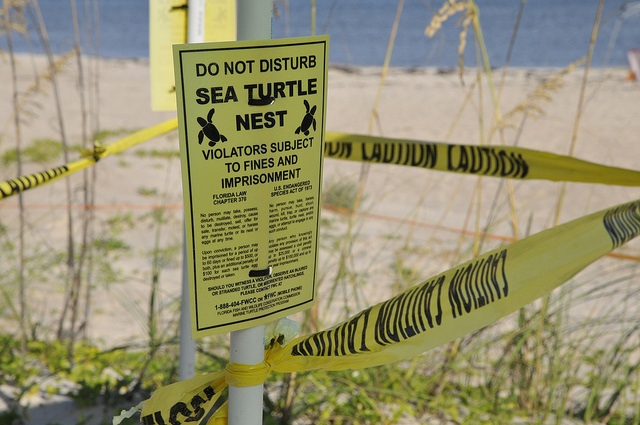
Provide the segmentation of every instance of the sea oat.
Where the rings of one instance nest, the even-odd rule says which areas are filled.
[[[447,19],[459,12],[464,12],[456,25],[462,27],[459,37],[460,41],[458,48],[459,59],[458,63],[461,76],[464,68],[464,52],[466,45],[466,38],[469,26],[477,14],[477,9],[473,1],[451,0],[447,0],[442,6],[436,15],[432,19],[429,25],[425,30],[425,35],[429,37],[433,37]]]
[[[26,1],[22,0],[7,0],[9,1],[4,1],[2,7],[0,7],[0,36],[3,36],[9,30],[13,32],[25,35],[28,33],[26,20],[24,14],[24,8],[26,5]],[[10,18],[5,20],[5,16]]]
[[[565,68],[544,80],[521,102],[504,115],[505,123],[514,119],[518,113],[524,113],[533,118],[539,118],[545,115],[543,105],[551,101],[553,97],[552,94],[560,89],[563,85],[565,76],[572,72],[585,62],[585,57],[571,63]]]
[[[447,0],[442,6],[436,15],[432,19],[429,25],[425,30],[425,35],[429,37],[433,37],[437,31],[441,28],[443,22],[444,22],[450,17],[459,12],[464,11],[468,9],[468,4],[460,0]]]
[[[33,118],[35,115],[35,110],[41,108],[40,102],[35,100],[36,96],[46,94],[51,85],[54,74],[60,73],[65,67],[70,59],[77,54],[77,49],[71,49],[63,55],[58,57],[53,61],[51,66],[44,71],[35,76],[34,82],[19,96],[18,103],[23,117]]]

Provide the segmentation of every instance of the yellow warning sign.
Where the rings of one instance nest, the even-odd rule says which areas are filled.
[[[171,110],[176,110],[175,81],[172,64],[172,44],[187,44],[187,31],[188,23],[187,18],[188,0],[149,0],[149,44],[151,95],[152,108],[154,111]],[[235,0],[208,0],[205,5],[204,30],[204,41],[214,42],[219,41],[232,41],[236,39],[236,23]]]
[[[328,36],[289,39],[173,46],[186,222],[192,309],[192,329],[195,337],[254,326],[310,307],[314,301],[322,168],[325,130]]]

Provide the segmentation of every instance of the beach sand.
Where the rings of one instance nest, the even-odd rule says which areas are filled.
[[[467,144],[507,144],[565,155],[569,154],[585,68],[579,68],[564,76],[561,84],[547,92],[549,99],[534,98],[542,113],[510,113],[545,81],[558,75],[561,69],[509,69],[503,81],[501,68],[493,71],[505,130],[487,138],[495,124],[491,94],[484,75],[478,91],[475,70],[466,70],[462,81],[457,70],[421,69],[391,69],[386,79],[372,127],[370,123],[382,69],[333,67],[329,71],[326,131],[380,135],[388,137]],[[497,179],[451,174],[399,166],[371,165],[357,224],[358,236],[352,249],[353,265],[365,283],[353,292],[345,291],[328,307],[323,299],[328,285],[320,285],[319,303],[324,325],[333,325],[348,309],[352,313],[393,294],[398,257],[411,271],[413,284],[471,258],[473,236],[461,237],[461,230],[475,231],[476,219],[484,229],[489,216],[495,217],[488,231],[495,236],[514,237],[505,183]],[[105,158],[95,165],[95,237],[103,242],[122,240],[128,249],[108,251],[96,267],[111,267],[117,281],[95,280],[87,335],[103,347],[142,342],[146,339],[146,317],[156,236],[162,247],[173,253],[160,268],[161,311],[166,332],[175,332],[176,302],[180,294],[180,246],[182,238],[182,195],[177,133],[173,132],[123,153]],[[640,119],[640,84],[626,80],[628,69],[591,69],[572,155],[581,159],[618,167],[640,170]],[[175,117],[175,112],[150,111],[149,65],[147,60],[100,59],[84,58],[87,132],[97,129],[128,133]],[[66,250],[67,200],[65,180],[24,192],[28,265],[39,266],[32,257],[48,258]],[[560,183],[542,181],[513,182],[520,237],[553,226]],[[568,183],[559,223],[614,205],[640,198],[640,189],[588,184]],[[40,78],[40,94],[29,97],[22,113],[21,144],[27,147],[37,139],[61,139],[50,82]],[[29,281],[27,301],[34,321],[40,321],[44,327],[55,327],[61,307],[64,267],[53,265]],[[67,61],[57,79],[66,136],[70,145],[81,144],[83,117],[75,58]],[[16,146],[12,99],[11,71],[5,56],[0,72],[0,151],[4,152]],[[324,180],[327,187],[338,182],[357,183],[361,164],[329,159],[325,161]],[[25,93],[34,82],[34,76],[47,70],[44,57],[18,56],[18,92]],[[18,196],[0,201],[0,212],[9,242],[18,243]],[[339,239],[347,219],[345,215],[325,208],[321,216],[335,224],[323,237]],[[320,252],[320,271],[326,282],[335,274],[337,251],[324,249]],[[82,172],[69,178],[73,205],[83,205]],[[168,206],[159,236],[151,213],[158,204]],[[60,157],[46,164],[30,162],[24,165],[23,175],[65,162]],[[2,166],[0,179],[17,177],[16,165]],[[74,210],[75,238],[79,241],[81,209]],[[505,242],[489,238],[480,248],[484,252]],[[619,251],[638,256],[638,243],[633,243]],[[615,260],[607,259],[589,270],[606,270]],[[3,326],[15,328],[16,324],[4,313]],[[478,189],[481,193],[480,214],[476,216]],[[75,161],[80,155],[73,150],[68,158]],[[169,159],[156,152],[173,152]],[[109,144],[119,138],[115,135],[104,142]],[[367,286],[370,280],[376,289]]]

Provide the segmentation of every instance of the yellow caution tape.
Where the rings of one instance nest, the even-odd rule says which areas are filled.
[[[141,424],[146,425],[159,424],[157,425],[180,424],[194,422],[198,423],[211,409],[219,398],[222,391],[227,385],[225,381],[224,372],[215,372],[192,378],[188,380],[175,383],[158,389],[149,400],[138,405],[134,409],[141,412]],[[113,425],[119,424],[124,419],[131,416],[131,411],[123,411],[122,414],[113,419]],[[174,400],[175,402],[167,403],[168,400]]]
[[[231,382],[236,386],[252,386],[263,381],[269,369],[279,372],[292,372],[318,369],[331,370],[355,369],[385,364],[410,358],[488,325],[550,292],[596,260],[640,234],[640,199],[585,216],[492,251],[438,275],[383,302],[364,310],[342,323],[321,332],[296,338],[283,346],[276,342],[265,352],[265,362],[258,365],[232,364],[223,372],[206,375],[160,388],[147,402],[142,411],[143,424],[182,424],[199,414],[201,408]],[[225,413],[221,413],[217,420],[224,422]]]
[[[601,165],[561,155],[515,147],[449,144],[327,132],[324,157],[364,162],[403,165],[450,172],[518,179],[537,179],[628,186],[640,186],[640,172],[626,169]],[[48,183],[90,166],[102,157],[120,152],[128,148],[177,128],[177,119],[172,119],[163,123],[134,133],[106,147],[92,151],[88,157],[78,161],[22,177],[0,182],[0,200],[28,189]]]
[[[48,183],[70,173],[68,165],[61,165],[63,166],[53,168],[40,172],[20,177],[2,182],[0,182],[0,200],[28,189]]]
[[[116,142],[105,147],[100,146],[88,153],[87,157],[81,159],[77,161],[54,168],[9,180],[0,183],[0,200],[26,190],[49,183],[74,173],[87,167],[93,164],[101,158],[113,154],[119,153],[124,150],[177,128],[177,120],[175,118],[156,125],[133,133]]]
[[[225,369],[225,380],[228,385],[232,385],[238,387],[249,387],[259,385],[265,381],[268,374],[271,370],[271,365],[264,361],[256,365],[246,365],[233,362],[228,364]]]
[[[206,425],[228,425],[228,399],[211,416]]]
[[[517,179],[539,179],[555,181],[594,183],[627,186],[640,186],[640,172],[601,165],[565,156],[517,147],[450,144],[327,132],[325,142],[325,158],[332,158],[363,162],[402,165],[442,171]]]
[[[107,146],[105,151],[102,157],[107,155],[119,153],[138,144],[166,133],[177,128],[177,118],[174,118],[161,123],[145,129],[140,130],[129,135],[118,141]]]

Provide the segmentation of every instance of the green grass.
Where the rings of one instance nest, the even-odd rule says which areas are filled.
[[[148,150],[142,149],[138,149],[135,151],[135,155],[140,158],[149,158],[166,159],[179,158],[180,154],[178,149],[164,149],[166,150],[152,149]]]
[[[136,131],[136,129],[128,129],[123,128],[119,129],[104,129],[97,132],[93,134],[92,140],[99,143],[105,143],[113,139],[125,136]]]
[[[43,164],[60,158],[63,149],[62,142],[50,139],[36,139],[28,146],[23,149],[21,153],[23,157],[23,161],[29,161]],[[17,150],[15,148],[4,151],[0,159],[0,163],[5,167],[17,162]]]

